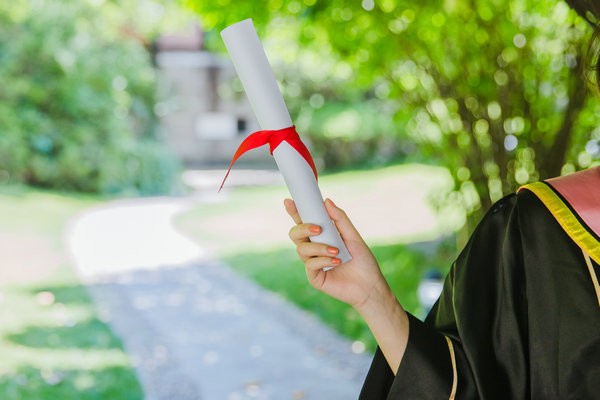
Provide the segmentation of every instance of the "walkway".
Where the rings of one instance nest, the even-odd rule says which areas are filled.
[[[67,239],[79,274],[88,285],[102,316],[122,339],[125,347],[131,357],[148,400],[176,399],[230,400],[249,399],[325,399],[356,399],[370,361],[370,354],[353,354],[351,342],[337,335],[313,317],[235,273],[220,262],[205,258],[201,248],[173,228],[171,219],[190,205],[186,199],[156,198],[120,201],[89,211],[72,224]]]

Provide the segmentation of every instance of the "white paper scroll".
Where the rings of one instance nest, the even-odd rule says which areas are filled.
[[[265,53],[251,19],[247,19],[230,26],[221,31],[221,35],[262,130],[277,130],[289,127],[293,125],[288,111]],[[297,208],[303,222],[322,226],[322,233],[311,238],[312,241],[329,245],[339,249],[338,257],[343,263],[348,261],[352,258],[346,248],[333,222],[328,215],[323,204],[323,200],[312,169],[305,160],[291,145],[284,141],[274,150],[273,155]]]

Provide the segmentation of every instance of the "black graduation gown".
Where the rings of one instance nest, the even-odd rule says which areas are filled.
[[[410,328],[407,348],[395,377],[378,348],[360,396],[363,400],[396,399],[600,399],[600,293],[596,276],[600,276],[600,268],[597,263],[600,243],[592,231],[588,249],[594,253],[596,261],[590,259],[565,231],[541,200],[532,191],[524,190],[499,200],[487,213],[452,267],[445,281],[441,296],[424,322],[409,315]]]

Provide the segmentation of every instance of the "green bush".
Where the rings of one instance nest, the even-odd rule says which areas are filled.
[[[155,117],[152,111],[155,89],[155,73],[148,53],[140,43],[120,36],[118,28],[103,11],[84,2],[50,0],[38,7],[15,4],[0,6],[0,79],[3,83],[0,93],[0,171],[11,180],[39,186],[87,192],[152,194],[167,191],[177,168],[172,156],[154,138]]]

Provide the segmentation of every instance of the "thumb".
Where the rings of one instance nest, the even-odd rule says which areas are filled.
[[[340,208],[335,205],[331,199],[327,198],[325,201],[325,207],[327,212],[334,222],[344,241],[363,241],[360,235],[349,219],[344,211]]]

